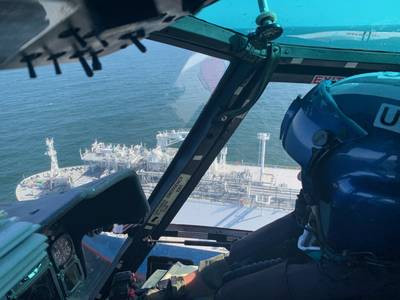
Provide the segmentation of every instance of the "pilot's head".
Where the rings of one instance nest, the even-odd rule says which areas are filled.
[[[322,248],[341,255],[356,255],[362,253],[370,258],[400,259],[400,73],[371,73],[355,76],[335,83],[323,82],[316,86],[305,96],[294,101],[287,112],[281,126],[281,137],[284,149],[302,168],[301,176],[303,188],[317,224],[315,230]]]

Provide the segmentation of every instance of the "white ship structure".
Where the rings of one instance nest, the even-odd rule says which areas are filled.
[[[173,146],[185,139],[189,132],[187,129],[179,129],[157,132],[156,137],[157,143],[155,148],[150,149],[142,144],[129,146],[117,144],[107,144],[96,140],[90,148],[79,152],[83,165],[61,168],[59,167],[57,155],[52,137],[46,139],[47,150],[45,154],[50,157],[50,170],[27,177],[18,184],[16,190],[16,196],[18,201],[33,200],[48,195],[66,192],[71,189],[88,183],[123,169],[132,169],[136,171],[139,177],[146,195],[149,196],[152,191],[176,153],[178,149]],[[270,137],[269,133],[264,132],[257,135],[259,142],[259,165],[232,164],[227,161],[228,148],[224,147],[205,175],[191,195],[189,200],[202,201],[202,200],[234,203],[247,206],[269,207],[287,209],[293,209],[296,197],[301,187],[298,177],[299,169],[295,168],[265,165],[267,142]]]

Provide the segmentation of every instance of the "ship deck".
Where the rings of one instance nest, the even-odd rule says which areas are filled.
[[[40,197],[53,194],[57,194],[64,191],[57,189],[51,190],[46,186],[46,182],[50,179],[50,171],[47,171],[35,174],[24,179],[17,185],[16,190],[16,197],[18,201],[34,200]],[[68,177],[71,181],[71,188],[79,186],[91,182],[95,179],[93,176],[86,176],[85,174],[88,169],[88,166],[80,165],[82,166],[77,166],[61,168],[59,170],[60,177]]]
[[[231,189],[230,193],[224,193],[228,197],[242,197],[244,188],[250,189],[252,194],[263,195],[272,195],[276,198],[294,200],[298,190],[301,188],[301,184],[297,177],[299,170],[294,168],[271,166],[265,167],[261,182],[260,179],[260,170],[259,166],[226,164],[213,173],[217,177],[213,178],[205,176],[203,182],[192,196],[198,200],[204,196],[204,200],[217,200],[222,185],[226,180],[227,186]],[[50,190],[46,183],[50,178],[50,171],[39,173],[24,179],[16,188],[16,196],[18,201],[32,200],[47,195],[59,193],[65,191],[57,189]],[[69,178],[72,188],[91,182],[99,178],[99,174],[92,174],[88,171],[89,167],[85,165],[63,168],[60,169],[60,177]],[[148,197],[158,181],[152,181],[148,182],[142,181],[143,189]],[[241,178],[229,177],[229,174],[238,174],[245,171],[250,175],[250,179],[247,183],[241,182]],[[156,174],[155,178],[161,178],[161,172],[145,172],[145,174]],[[205,192],[201,187],[212,188]],[[259,200],[266,202],[263,200],[259,196]]]
[[[219,227],[243,230],[248,230],[253,231],[282,217],[291,212],[290,210],[265,207],[252,207],[233,204],[199,200],[189,200],[184,205],[172,221],[175,224],[198,225],[214,227]]]
[[[285,187],[289,189],[300,190],[301,188],[301,183],[298,179],[299,168],[283,166],[269,166],[269,165],[264,168],[264,170],[261,182],[267,184],[269,184],[280,187]],[[230,164],[226,164],[221,167],[223,171],[227,173],[232,172],[241,172],[247,169],[250,173],[253,181],[254,182],[260,181],[260,167],[252,165]]]

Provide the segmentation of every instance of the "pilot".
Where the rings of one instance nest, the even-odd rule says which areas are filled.
[[[195,299],[199,298],[222,299],[400,299],[400,73],[371,73],[356,76],[334,83],[326,81],[316,86],[304,97],[295,99],[287,111],[281,126],[281,138],[284,149],[301,167],[302,189],[298,197],[294,212],[258,230],[233,244],[229,256],[219,256],[201,263],[198,271],[183,277],[173,278],[165,288],[150,290],[138,298],[149,299]]]

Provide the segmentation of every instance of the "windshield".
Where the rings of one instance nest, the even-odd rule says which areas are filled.
[[[281,1],[275,0],[268,0],[269,9],[277,15],[279,24],[284,28],[284,33],[276,42],[289,44],[335,48],[353,49],[400,52],[400,24],[397,12],[399,5],[397,0],[388,0],[381,3],[371,0],[361,1],[348,1],[342,0],[329,2],[312,0]],[[246,34],[254,30],[256,25],[255,21],[260,12],[257,0],[246,1],[232,0],[221,0],[200,12],[197,17],[224,27]]]
[[[208,171],[172,223],[211,226],[247,230],[255,230],[293,211],[298,193],[301,188],[301,183],[298,179],[300,168],[285,152],[279,139],[280,128],[283,117],[292,101],[299,95],[304,95],[315,85],[305,84],[271,82],[266,89],[256,104],[250,111],[217,159]]]
[[[145,195],[149,197],[229,65],[227,61],[152,41],[145,41],[149,52],[141,56],[130,48],[104,58],[105,70],[95,74],[94,78],[86,78],[79,64],[63,65],[64,76],[54,76],[52,67],[38,68],[38,79],[30,80],[24,69],[0,72],[3,108],[0,114],[1,142],[1,200],[32,200],[48,195],[63,193],[73,188],[127,168],[135,170],[139,176]],[[301,185],[297,177],[299,168],[283,150],[279,138],[280,123],[287,108],[297,95],[307,93],[312,84],[271,83],[225,147],[218,156],[175,218],[174,223],[254,230],[293,210],[296,197]]]
[[[93,78],[87,78],[79,64],[62,64],[63,75],[57,77],[52,66],[37,68],[38,78],[31,80],[25,70],[0,71],[0,85],[2,104],[0,115],[1,146],[0,151],[0,201],[13,200],[30,200],[52,194],[63,193],[73,188],[127,168],[133,169],[140,175],[145,193],[149,195],[174,156],[225,70],[228,63],[220,59],[210,58],[206,61],[207,56],[152,41],[144,41],[148,50],[145,56],[131,47],[106,57],[102,61],[105,70],[96,73]]]

